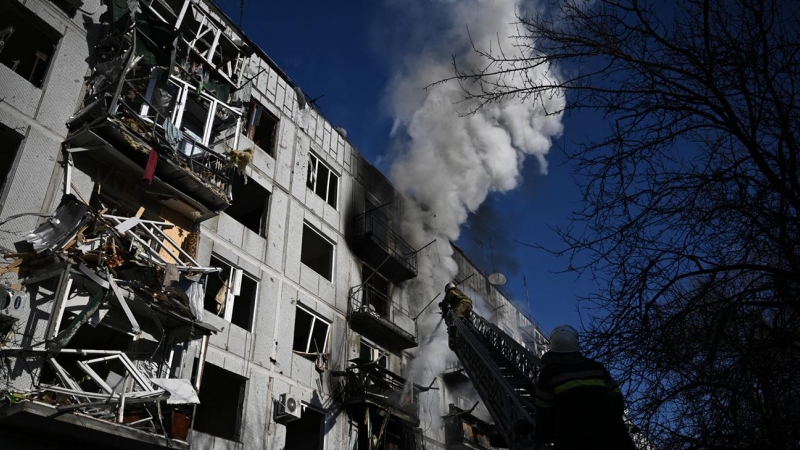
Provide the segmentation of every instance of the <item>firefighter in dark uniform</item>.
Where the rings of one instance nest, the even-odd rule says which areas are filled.
[[[623,419],[624,401],[619,387],[602,364],[585,357],[579,351],[577,330],[568,325],[560,325],[553,330],[550,336],[550,349],[542,358],[543,366],[536,384],[535,402],[536,410],[536,442],[541,443],[555,442],[555,450],[580,450],[593,449],[636,450]]]
[[[448,310],[453,310],[458,319],[463,320],[469,316],[473,306],[471,298],[459,290],[453,282],[448,282],[445,287],[445,297],[439,305],[443,313],[443,317],[447,316]],[[456,327],[451,324],[450,327],[448,343],[450,348],[453,349],[455,342]]]

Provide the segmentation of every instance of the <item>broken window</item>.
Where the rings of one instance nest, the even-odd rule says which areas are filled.
[[[199,392],[200,403],[197,408],[194,420],[194,430],[233,441],[240,441],[241,421],[246,382],[245,378],[207,362],[203,368],[201,384]]]
[[[251,103],[247,129],[247,137],[253,141],[257,146],[273,157],[275,157],[275,148],[279,119],[269,112],[266,108],[256,101],[254,99]]]
[[[258,283],[255,278],[236,267],[212,255],[210,266],[223,268],[218,274],[209,274],[207,284],[205,296],[205,309],[222,317],[226,320],[246,330],[251,331],[258,291]]]
[[[301,256],[301,262],[308,267],[327,279],[332,281],[334,254],[334,245],[326,238],[306,224],[304,224],[303,230]]]
[[[15,162],[22,139],[21,135],[13,130],[0,124],[0,199],[3,199],[3,194],[9,187],[5,185],[11,180],[12,168]]]
[[[308,354],[323,353],[326,347],[330,322],[318,316],[302,306],[298,305],[296,312],[294,333],[293,348],[294,351]]]
[[[339,177],[323,162],[313,154],[310,153],[307,178],[307,187],[312,190],[332,207],[337,208],[338,185]]]
[[[388,369],[388,356],[387,352],[380,349],[365,342],[362,337],[360,345],[360,349],[359,356],[362,360],[375,362],[379,366]]]
[[[383,277],[365,264],[362,267],[362,278],[364,281],[363,296],[364,306],[368,308],[370,312],[374,313],[384,318],[389,318],[390,307],[390,283]]]
[[[7,0],[0,3],[0,62],[24,78],[37,87],[42,87],[50,63],[55,54],[55,50],[60,37],[59,33],[39,17],[15,0]]]
[[[263,186],[253,180],[245,183],[244,177],[235,177],[233,184],[233,200],[230,207],[225,210],[225,213],[252,231],[263,237],[266,237],[268,211],[269,193]]]
[[[294,449],[313,450],[323,449],[324,423],[324,414],[323,414],[304,405],[300,419],[291,422],[286,425],[286,439],[284,448],[288,450]]]

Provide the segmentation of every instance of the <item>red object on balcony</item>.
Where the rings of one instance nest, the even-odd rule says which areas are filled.
[[[152,147],[148,157],[144,172],[142,179],[144,183],[151,184],[154,176],[158,160],[158,152],[155,147]]]

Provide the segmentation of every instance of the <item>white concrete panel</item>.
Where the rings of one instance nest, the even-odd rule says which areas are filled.
[[[269,99],[274,103],[274,97],[277,85],[278,75],[274,70],[270,70],[268,77],[267,85],[267,89],[266,93],[267,93]]]
[[[337,230],[344,230],[344,228],[340,228],[340,212],[336,209],[329,205],[328,203],[324,203],[322,213],[323,218],[326,224]],[[339,208],[345,207],[346,203],[342,199],[341,191],[338,198]]]
[[[248,228],[243,228],[243,248],[247,253],[260,261],[263,260],[266,248],[266,240]]]
[[[220,332],[210,335],[209,342],[212,345],[220,349],[225,350],[227,349],[229,335],[229,331],[231,327],[231,323],[218,316],[213,311],[204,311],[203,317],[203,321],[221,330]],[[222,362],[218,363],[221,367]]]
[[[289,213],[289,228],[287,236],[286,247],[285,271],[284,273],[287,278],[297,283],[300,281],[300,262],[302,242],[303,224],[303,213],[301,207],[290,204]]]
[[[259,299],[256,311],[254,331],[254,352],[251,359],[254,363],[266,368],[271,368],[272,364],[269,358],[275,358],[276,343],[273,337],[278,316],[279,307],[280,289],[281,284],[272,276],[264,276],[260,283]]]
[[[319,287],[321,276],[311,269],[305,265],[301,263],[300,268],[300,285],[307,290],[316,296],[319,296]]]
[[[307,387],[313,387],[312,374],[316,373],[314,369],[314,363],[308,359],[296,354],[292,354],[292,372],[291,377],[300,384]],[[311,396],[306,393],[304,400],[308,401]]]
[[[5,65],[0,64],[0,94],[3,98],[3,102],[11,106],[23,114],[27,116],[33,117],[42,94],[42,91],[34,86],[20,75],[14,72]]]
[[[228,351],[240,357],[245,358],[249,357],[251,352],[252,338],[251,333],[235,324],[231,324],[229,327],[228,342],[226,347]],[[226,359],[226,365],[227,363],[227,357]]]
[[[278,82],[276,90],[275,98],[274,102],[278,109],[283,110],[283,103],[285,99],[286,85],[285,81],[281,78],[278,78]]]
[[[322,300],[324,302],[333,307],[335,306],[335,301],[336,293],[335,284],[322,277],[319,277],[318,290],[318,295]],[[337,264],[335,274],[336,279],[338,279],[340,269]]]
[[[242,440],[246,445],[248,449],[263,449],[265,445],[266,429],[269,419],[267,416],[269,397],[269,378],[267,374],[254,370],[251,375],[248,381],[247,386],[245,409],[243,428],[241,432]]]
[[[281,294],[279,319],[276,323],[277,348],[275,370],[288,376],[291,374],[293,336],[298,294],[294,288],[284,283],[281,290]]]
[[[330,154],[331,152],[331,146],[332,134],[333,132],[330,124],[326,122],[323,131],[322,144],[322,148],[324,152]]]
[[[301,200],[305,200],[305,195],[307,188],[306,183],[309,159],[308,155],[310,143],[308,136],[304,133],[298,133],[294,149],[295,149],[294,162],[291,183],[291,192],[294,197]]]
[[[243,242],[244,226],[237,221],[226,214],[222,213],[219,218],[219,223],[217,233],[220,237],[237,247],[241,247]],[[246,199],[241,199],[238,201],[246,201]]]
[[[269,266],[278,271],[283,270],[283,264],[288,214],[288,204],[289,198],[287,194],[280,190],[274,190],[271,196],[267,237],[266,256],[265,263]]]
[[[323,217],[324,213],[324,208],[327,204],[324,200],[306,187],[306,201],[305,205],[315,216],[319,217]]]
[[[274,179],[277,184],[288,190],[290,186],[292,174],[292,163],[297,131],[295,124],[286,116],[282,116],[279,128],[279,135],[278,144],[276,148],[276,156],[274,162]]]
[[[42,101],[37,113],[37,119],[43,125],[62,134],[66,134],[66,122],[75,110],[79,100],[84,76],[87,71],[87,65],[85,61],[88,56],[88,52],[85,33],[79,33],[70,29],[64,35],[58,48],[58,52],[51,64],[46,80]]]
[[[284,113],[291,117],[292,117],[294,113],[294,109],[298,107],[296,99],[296,93],[292,87],[287,84],[285,88],[285,97],[284,101],[283,106]]]

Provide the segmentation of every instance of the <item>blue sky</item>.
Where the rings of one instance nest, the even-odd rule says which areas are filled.
[[[393,118],[387,106],[387,89],[415,40],[417,22],[402,14],[403,3],[396,0],[377,1],[355,0],[345,2],[315,1],[271,2],[250,0],[245,3],[242,28],[311,98],[321,97],[316,104],[330,122],[347,130],[349,139],[367,159],[388,174],[389,165],[401,140],[391,136]],[[457,243],[487,272],[493,271],[490,247],[494,249],[494,267],[509,279],[503,290],[527,309],[522,277],[526,278],[533,317],[548,331],[560,323],[579,324],[575,298],[591,291],[595,285],[586,278],[576,279],[576,273],[556,274],[570,267],[568,257],[554,257],[543,251],[518,244],[514,240],[554,247],[562,245],[550,227],[567,226],[569,213],[580,206],[581,194],[573,180],[571,167],[565,163],[562,145],[570,146],[601,131],[602,124],[591,115],[564,116],[564,133],[547,156],[549,167],[547,175],[542,175],[534,158],[526,160],[522,171],[523,181],[516,189],[504,194],[490,194],[477,214],[470,217]],[[235,22],[239,19],[239,0],[218,0],[219,4]],[[427,1],[440,7],[448,1]],[[508,8],[514,8],[514,2],[508,2]],[[479,24],[467,24],[472,30]]]

